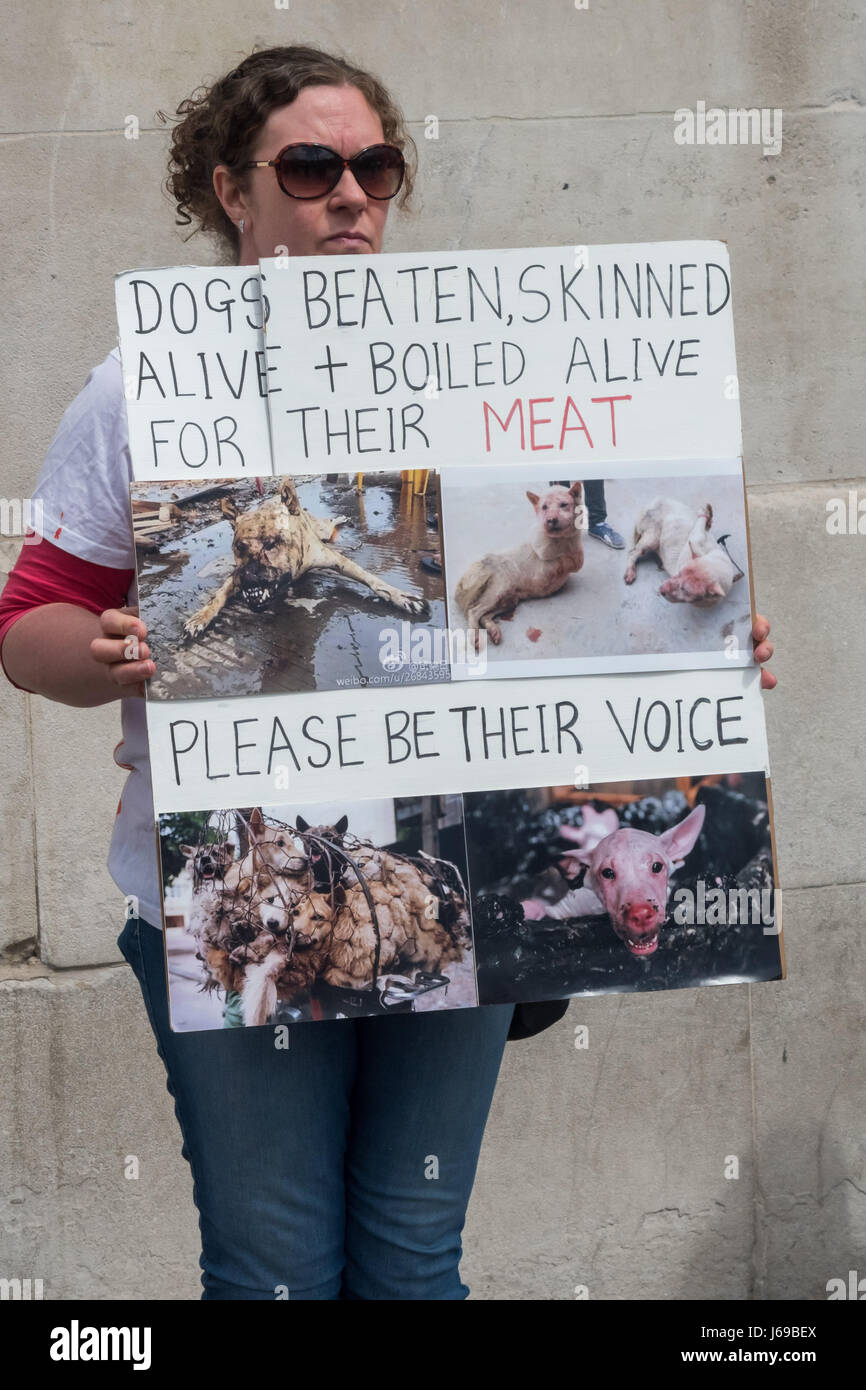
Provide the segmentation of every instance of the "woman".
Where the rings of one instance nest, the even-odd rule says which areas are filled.
[[[121,696],[124,765],[132,769],[119,808],[108,865],[119,886],[139,904],[117,941],[139,980],[191,1166],[202,1239],[203,1299],[463,1299],[469,1291],[459,1278],[460,1238],[493,1089],[514,1010],[512,1005],[328,1022],[291,1029],[289,1050],[277,1050],[270,1028],[174,1035],[169,1029],[143,700],[144,682],[155,670],[137,612],[127,486],[131,475],[119,357],[115,349],[95,371],[64,417],[33,494],[43,505],[42,541],[24,546],[0,603],[0,641],[4,670],[14,685],[72,705],[93,706]],[[378,144],[413,150],[399,110],[373,75],[309,47],[290,47],[255,52],[224,78],[179,105],[168,183],[182,220],[220,238],[238,264],[251,265],[283,246],[293,255],[379,253],[392,197],[405,204],[412,190],[413,166],[388,151],[356,156]],[[768,626],[762,619],[755,630],[757,660],[769,659]],[[328,149],[292,155],[275,167],[279,152],[300,142]],[[138,660],[123,659],[130,637],[140,640]]]

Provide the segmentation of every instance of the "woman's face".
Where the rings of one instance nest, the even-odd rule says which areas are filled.
[[[278,248],[287,247],[290,255],[349,254],[380,253],[389,202],[368,197],[347,168],[332,193],[310,200],[293,199],[281,191],[273,168],[250,169],[248,191],[242,194],[225,166],[218,166],[214,174],[214,188],[230,218],[237,223],[243,217],[239,265],[254,265],[259,258],[281,254]],[[384,139],[380,118],[356,87],[319,85],[304,88],[292,103],[271,112],[249,156],[253,160],[274,158],[283,146],[298,141],[327,145],[347,158]]]

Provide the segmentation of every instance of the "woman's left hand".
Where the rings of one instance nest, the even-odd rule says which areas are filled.
[[[759,663],[764,663],[772,657],[774,649],[773,644],[766,640],[770,631],[770,625],[767,619],[761,615],[756,615],[751,632],[754,649],[754,660]],[[774,688],[777,683],[777,677],[765,668],[761,672],[761,688],[769,690]]]

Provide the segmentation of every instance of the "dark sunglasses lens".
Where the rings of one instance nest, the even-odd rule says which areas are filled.
[[[396,147],[384,146],[374,147],[360,155],[354,163],[353,171],[359,184],[370,197],[385,199],[392,197],[399,191],[404,176],[404,161],[401,153]]]
[[[301,198],[309,198],[320,196],[331,188],[341,173],[341,161],[332,153],[318,146],[297,146],[283,153],[279,166],[279,173],[282,186],[290,195]]]

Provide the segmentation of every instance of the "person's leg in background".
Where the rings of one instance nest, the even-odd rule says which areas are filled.
[[[224,1028],[195,1033],[172,1033],[169,1023],[162,932],[143,920],[130,918],[119,936],[117,945],[137,976],[166,1075],[183,1138],[182,1153],[190,1164],[202,1238],[203,1299],[210,1300],[339,1299],[344,1257],[345,1200],[344,1153],[350,1121],[349,1099],[356,1072],[355,1021],[326,1021],[289,1027],[287,1049],[276,1048],[274,1028]]]
[[[348,1299],[387,1300],[465,1300],[470,1290],[460,1279],[461,1235],[489,1110],[514,1009],[513,1003],[358,1020],[358,1068],[351,1103],[352,1117],[346,1157],[346,1259],[343,1297]]]
[[[612,548],[621,549],[626,545],[622,536],[607,523],[607,514],[604,487],[604,480],[584,480],[583,487],[588,516],[588,532]]]

